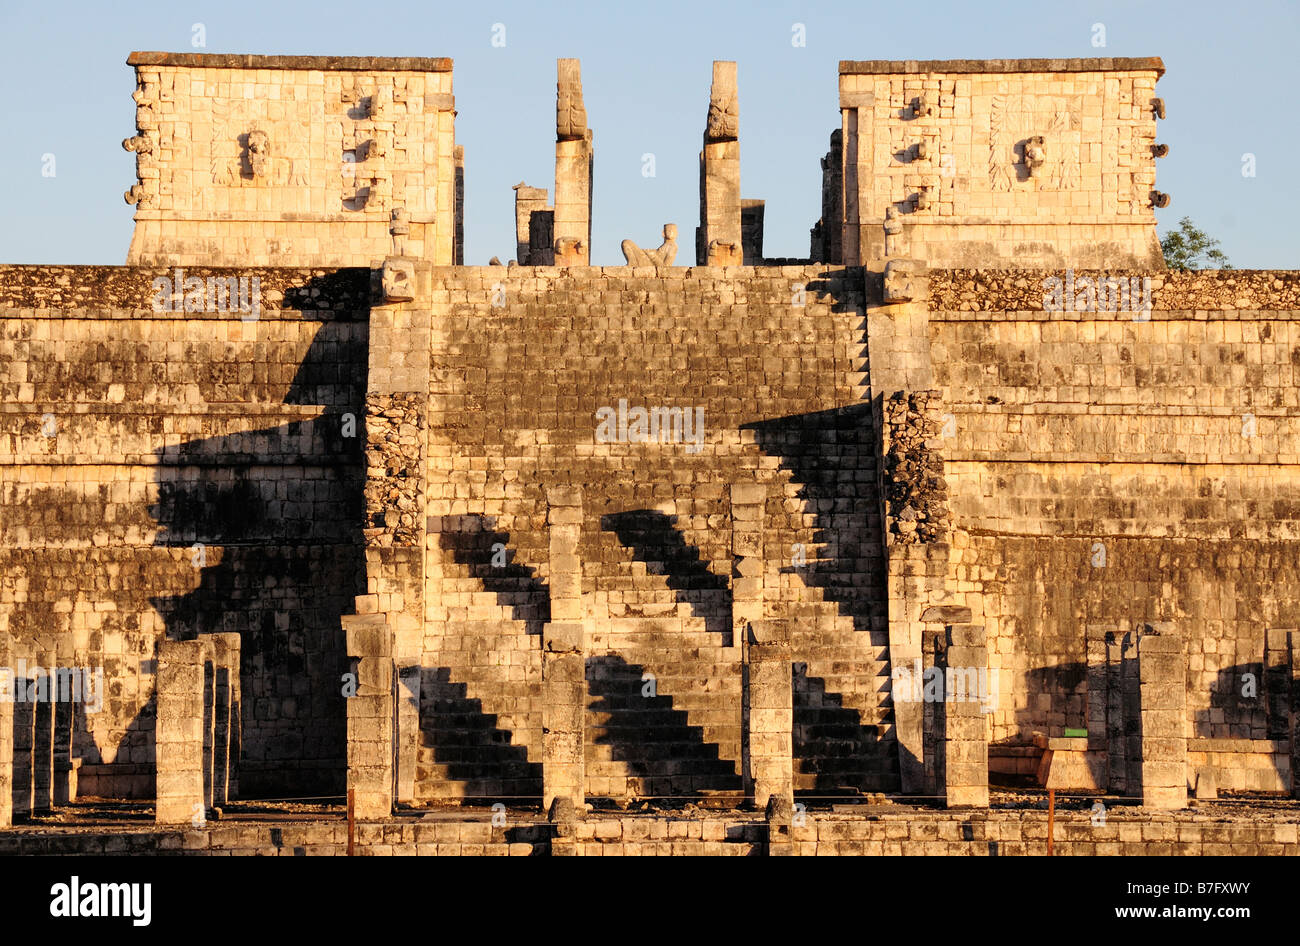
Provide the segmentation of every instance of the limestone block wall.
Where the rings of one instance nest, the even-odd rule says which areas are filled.
[[[242,754],[240,790],[244,796],[341,790],[344,765],[344,715],[339,680],[346,667],[339,618],[364,588],[361,538],[362,460],[369,273],[363,270],[192,270],[195,279],[232,276],[258,279],[260,304],[256,319],[238,311],[155,311],[156,281],[175,272],[145,268],[0,266],[0,630],[21,650],[51,654],[62,667],[81,661],[103,669],[107,692],[102,710],[74,707],[72,755],[81,761],[81,790],[90,794],[148,797],[153,794],[155,652],[159,640],[233,631],[242,643]]]
[[[400,253],[442,264],[455,263],[458,173],[463,174],[463,157],[456,158],[451,60],[435,58],[311,57],[135,52],[126,61],[136,69],[136,133],[123,144],[137,155],[137,182],[125,196],[136,208],[136,227],[126,262],[141,265],[363,266],[392,252],[391,213],[404,209],[411,228]]]
[[[842,160],[826,164],[843,190],[843,247],[837,260],[868,265],[884,256],[884,223],[888,211],[902,224],[902,248],[893,254],[926,260],[933,267],[1012,265],[1033,268],[1076,266],[1163,267],[1154,221],[1156,119],[1155,86],[1164,69],[1159,58],[1135,59],[888,61],[840,62],[841,141]]]
[[[1285,698],[1265,672],[1267,633],[1297,626],[1297,559],[1300,511],[1291,496],[1300,481],[1300,443],[1296,378],[1300,357],[1300,274],[1290,272],[1157,273],[1074,273],[1077,308],[1088,308],[1084,278],[1151,279],[1150,311],[1052,311],[1044,309],[1044,278],[1069,279],[1066,273],[952,271],[932,274],[930,333],[935,375],[948,415],[943,449],[955,523],[951,579],[988,632],[990,662],[1000,670],[1000,704],[991,722],[994,742],[1027,742],[1034,729],[1058,738],[1065,728],[1088,728],[1091,747],[1103,728],[1088,707],[1106,698],[1091,680],[1105,669],[1089,639],[1118,641],[1141,624],[1166,623],[1183,637],[1187,667],[1185,722],[1190,746],[1250,746],[1262,758],[1275,751],[1268,701]],[[1274,770],[1233,787],[1285,788],[1291,773]]]
[[[746,563],[745,599],[758,588],[763,617],[789,621],[793,669],[795,790],[831,794],[844,788],[883,790],[897,786],[897,762],[889,726],[883,556],[876,464],[879,436],[866,399],[865,284],[861,269],[805,267],[758,268],[464,268],[431,270],[433,334],[426,488],[428,524],[420,792],[423,798],[522,796],[534,800],[541,794],[541,636],[551,615],[547,490],[562,486],[581,487],[584,511],[579,544],[587,694],[585,781],[587,797],[738,795],[741,788],[741,637],[736,631],[734,556],[755,552],[733,549],[732,486],[755,483],[765,486],[761,569]],[[674,410],[693,423],[676,439],[637,443],[627,420],[637,408]]]

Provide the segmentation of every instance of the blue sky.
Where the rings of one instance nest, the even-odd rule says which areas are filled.
[[[129,243],[133,216],[121,193],[134,182],[134,157],[121,149],[120,140],[134,133],[133,70],[123,62],[131,50],[453,57],[458,141],[466,150],[466,263],[513,257],[513,184],[553,187],[555,58],[581,57],[586,105],[595,136],[593,263],[622,264],[621,239],[657,246],[664,221],[681,227],[679,262],[692,262],[692,234],[698,219],[698,158],[714,58],[739,61],[743,196],[767,200],[766,255],[804,256],[820,206],[820,158],[838,121],[836,76],[838,60],[1124,56],[1161,56],[1168,70],[1156,89],[1169,106],[1159,136],[1172,150],[1159,164],[1157,186],[1174,198],[1157,216],[1162,233],[1186,214],[1219,239],[1236,268],[1300,268],[1300,180],[1295,172],[1300,144],[1291,77],[1300,30],[1300,6],[1282,1],[1227,5],[1198,2],[975,3],[934,0],[928,3],[727,3],[723,2],[551,3],[242,2],[43,3],[0,0],[0,63],[12,140],[0,152],[0,172],[9,184],[0,236],[0,263],[122,263]],[[205,25],[206,49],[191,47],[194,23]],[[55,155],[56,177],[42,177],[42,155]],[[806,47],[790,43],[795,23],[806,26]],[[655,154],[656,176],[641,175],[645,153]],[[1092,46],[1095,22],[1105,26],[1106,47]],[[1246,152],[1255,155],[1256,177],[1241,174]],[[496,23],[505,24],[505,47],[491,45]]]

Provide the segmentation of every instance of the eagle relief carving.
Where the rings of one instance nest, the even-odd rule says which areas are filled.
[[[1061,96],[999,95],[993,97],[990,113],[989,153],[989,182],[993,192],[1009,192],[1015,184],[1033,180],[1032,188],[1040,190],[1070,190],[1078,188],[1080,181],[1081,98],[1073,102]],[[1025,151],[1032,139],[1041,139],[1045,134],[1052,144],[1045,168],[1031,168]]]
[[[214,132],[210,147],[212,180],[214,184],[230,186],[302,186],[308,183],[305,171],[295,160],[279,152],[271,137],[244,108],[232,108],[214,103]]]

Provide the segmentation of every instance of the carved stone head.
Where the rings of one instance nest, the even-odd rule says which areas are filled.
[[[726,91],[713,95],[710,101],[706,125],[706,137],[711,141],[737,140],[738,136],[738,106],[737,97],[733,92]]]
[[[398,258],[387,258],[384,263],[381,273],[381,288],[384,302],[391,303],[412,301],[415,297],[415,272],[414,263],[410,260]]]
[[[262,130],[251,130],[247,136],[247,156],[249,168],[253,177],[257,179],[263,179],[269,177],[271,160],[269,136]]]
[[[888,262],[884,274],[884,301],[887,305],[910,301],[922,301],[928,298],[928,281],[924,274],[924,265],[917,260],[896,259]]]
[[[1024,146],[1024,160],[1031,176],[1045,163],[1046,155],[1044,138],[1040,136],[1035,136],[1027,139]]]

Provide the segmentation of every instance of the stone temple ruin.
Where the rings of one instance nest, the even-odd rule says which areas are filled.
[[[1214,795],[1296,797],[1300,756],[1294,722],[1300,691],[1300,511],[1286,484],[1300,479],[1300,280],[1295,272],[1166,272],[1156,237],[1160,59],[840,62],[839,100],[806,260],[763,256],[763,201],[740,196],[741,80],[735,63],[714,62],[700,158],[700,213],[691,265],[678,265],[678,224],[666,223],[661,247],[623,241],[628,266],[590,267],[595,140],[576,59],[558,61],[554,190],[516,185],[516,259],[506,266],[463,265],[465,151],[456,142],[451,60],[143,53],[128,58],[137,73],[133,237],[125,266],[0,266],[0,629],[9,698],[0,702],[0,824],[20,823],[88,798],[150,802],[158,826],[186,828],[186,847],[252,849],[271,842],[206,820],[243,799],[349,798],[362,842],[433,853],[840,853],[1037,851],[1049,835],[1039,815],[990,808],[990,787],[1107,799],[1110,821],[1062,810],[1066,852],[1298,852],[1294,808],[1275,823],[1195,814]],[[102,669],[100,705],[58,698],[53,667]],[[347,832],[326,822],[294,827],[305,850],[338,851]],[[473,814],[499,802],[511,812],[506,828]],[[1139,828],[1126,804],[1168,813]]]

